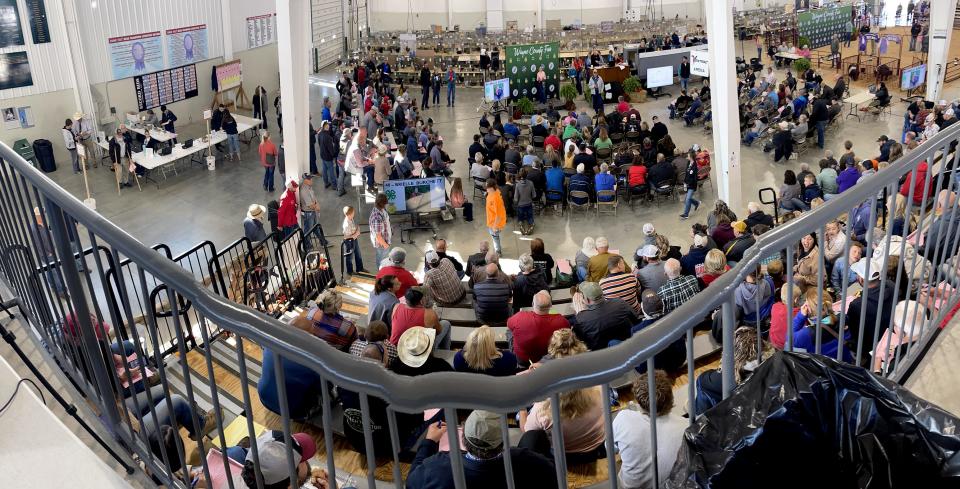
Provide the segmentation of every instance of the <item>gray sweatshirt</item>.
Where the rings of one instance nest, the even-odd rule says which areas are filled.
[[[516,207],[529,206],[533,205],[536,190],[533,183],[525,179],[517,180],[514,193],[514,204]]]

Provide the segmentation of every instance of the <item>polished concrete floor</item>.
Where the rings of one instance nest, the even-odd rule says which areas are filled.
[[[97,210],[147,246],[165,242],[175,255],[204,240],[210,240],[218,247],[226,246],[243,235],[242,223],[248,205],[278,198],[279,192],[272,194],[262,191],[262,171],[254,144],[244,148],[242,162],[219,161],[215,172],[196,165],[166,180],[160,180],[160,188],[145,183],[142,191],[127,188],[118,196],[112,172],[102,167],[90,171],[90,189],[97,202]],[[578,217],[546,215],[537,217],[535,235],[546,241],[547,251],[557,257],[573,257],[585,236],[607,236],[612,247],[629,256],[638,245],[643,224],[649,221],[676,246],[689,246],[689,225],[703,221],[716,199],[716,190],[705,189],[697,196],[703,203],[688,221],[679,220],[683,201],[665,203],[659,208],[655,205],[639,205],[633,210],[622,204],[616,216]],[[476,110],[482,90],[460,88],[456,107],[432,107],[422,115],[433,118],[436,128],[444,138],[447,151],[456,159],[455,176],[467,176],[466,151],[477,128],[478,114]],[[740,194],[743,203],[758,199],[759,190],[766,187],[778,188],[784,169],[795,169],[804,161],[815,167],[823,153],[814,146],[803,153],[799,160],[774,163],[771,156],[755,146],[742,148]],[[826,148],[840,154],[844,140],[853,140],[858,156],[875,156],[878,135],[885,133],[899,138],[905,104],[897,103],[890,118],[858,121],[852,117],[843,121],[840,130],[827,137]],[[712,136],[699,127],[687,128],[680,122],[668,120],[668,97],[635,105],[646,120],[656,114],[666,123],[678,148],[687,149],[694,143],[713,149]],[[487,238],[483,209],[477,209],[475,222],[469,223],[458,220],[438,224],[439,236],[449,239],[451,250],[464,255],[474,253],[479,241]],[[358,204],[356,192],[338,199],[334,190],[325,191],[320,183],[316,190],[322,211],[320,221],[329,234],[339,233],[342,206]],[[333,73],[311,77],[311,108],[318,121],[322,96],[336,96]],[[514,258],[529,249],[529,238],[520,235],[511,221],[503,238],[504,257]],[[84,198],[82,178],[70,173],[68,165],[60,165],[61,169],[49,176],[79,198]],[[416,244],[405,247],[422,251],[430,246],[430,236],[423,232],[414,234]],[[186,137],[200,136],[201,127],[180,128]],[[363,254],[371,263],[373,254],[369,241],[364,240]],[[369,213],[369,201],[358,214],[358,221],[365,221]],[[398,219],[394,219],[394,244],[399,246]],[[270,128],[275,128],[275,112],[269,114]],[[956,87],[948,86],[948,96],[956,96]],[[741,215],[744,209],[733,209]]]

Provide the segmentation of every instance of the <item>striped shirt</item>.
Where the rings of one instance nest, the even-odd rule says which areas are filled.
[[[599,284],[604,298],[608,299],[615,298],[623,300],[640,315],[640,306],[638,300],[639,283],[634,275],[630,273],[621,272],[619,273],[613,273],[600,280]]]

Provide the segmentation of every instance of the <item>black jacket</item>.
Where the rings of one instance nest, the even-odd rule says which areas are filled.
[[[425,67],[421,69],[419,77],[419,83],[421,87],[428,88],[431,86],[431,74],[429,70]]]
[[[763,211],[757,211],[748,215],[744,220],[748,230],[752,230],[753,226],[759,224],[763,224],[772,228],[774,224],[773,217],[764,213]]]
[[[743,259],[743,253],[755,244],[754,236],[745,234],[731,241],[725,245],[725,249],[722,250],[725,254],[728,261],[734,262],[738,262]]]
[[[320,149],[320,158],[324,161],[335,161],[339,153],[339,148],[330,131],[321,131],[318,138]]]
[[[109,138],[109,154],[111,161],[115,164],[122,164],[122,158],[131,156],[131,149],[130,145],[132,140],[129,134],[123,134],[123,142],[122,146],[116,142],[114,138]]]
[[[684,183],[687,189],[696,189],[698,181],[698,167],[695,161],[690,161],[687,165],[684,174]]]
[[[543,273],[536,269],[528,274],[518,274],[515,279],[513,285],[513,303],[514,311],[518,312],[523,308],[532,306],[532,300],[534,295],[539,292],[545,290],[549,290],[549,286]]]
[[[816,123],[821,121],[825,121],[829,120],[829,116],[828,109],[826,101],[822,98],[818,98],[813,104],[811,115],[809,119],[811,123]]]
[[[587,345],[590,350],[599,350],[607,347],[610,340],[617,339],[622,341],[630,337],[631,327],[639,321],[632,307],[620,299],[606,299],[592,307],[581,312],[576,315],[575,322],[573,329],[577,336]]]
[[[651,132],[653,136],[653,141],[657,142],[669,133],[666,125],[659,121],[655,122],[651,128]]]
[[[682,63],[681,63],[679,68],[680,78],[690,78],[690,66],[689,62],[684,62]]]
[[[647,178],[653,187],[658,187],[669,181],[673,181],[675,178],[675,171],[673,166],[668,161],[664,160],[664,162],[653,165],[648,172]]]
[[[438,453],[438,444],[429,440],[422,440],[419,445],[416,457],[413,462],[405,486],[411,489],[451,489],[455,488],[449,452]],[[557,489],[557,481],[553,461],[531,450],[524,448],[509,448],[514,475],[515,488],[530,488]],[[503,489],[507,488],[503,457],[485,461],[463,457],[462,462],[466,483],[468,488]]]

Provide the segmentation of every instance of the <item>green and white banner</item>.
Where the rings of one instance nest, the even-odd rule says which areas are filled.
[[[556,97],[559,89],[559,42],[550,43],[507,46],[506,51],[506,74],[510,81],[511,98],[515,99],[525,97],[535,101],[541,97],[536,87],[536,77],[538,70],[543,67],[546,77],[544,85],[548,98]]]
[[[813,49],[830,44],[834,34],[839,34],[842,41],[845,37],[846,23],[851,20],[853,6],[847,5],[838,7],[828,7],[797,13],[797,20],[799,36],[807,37],[810,41],[809,49]]]

